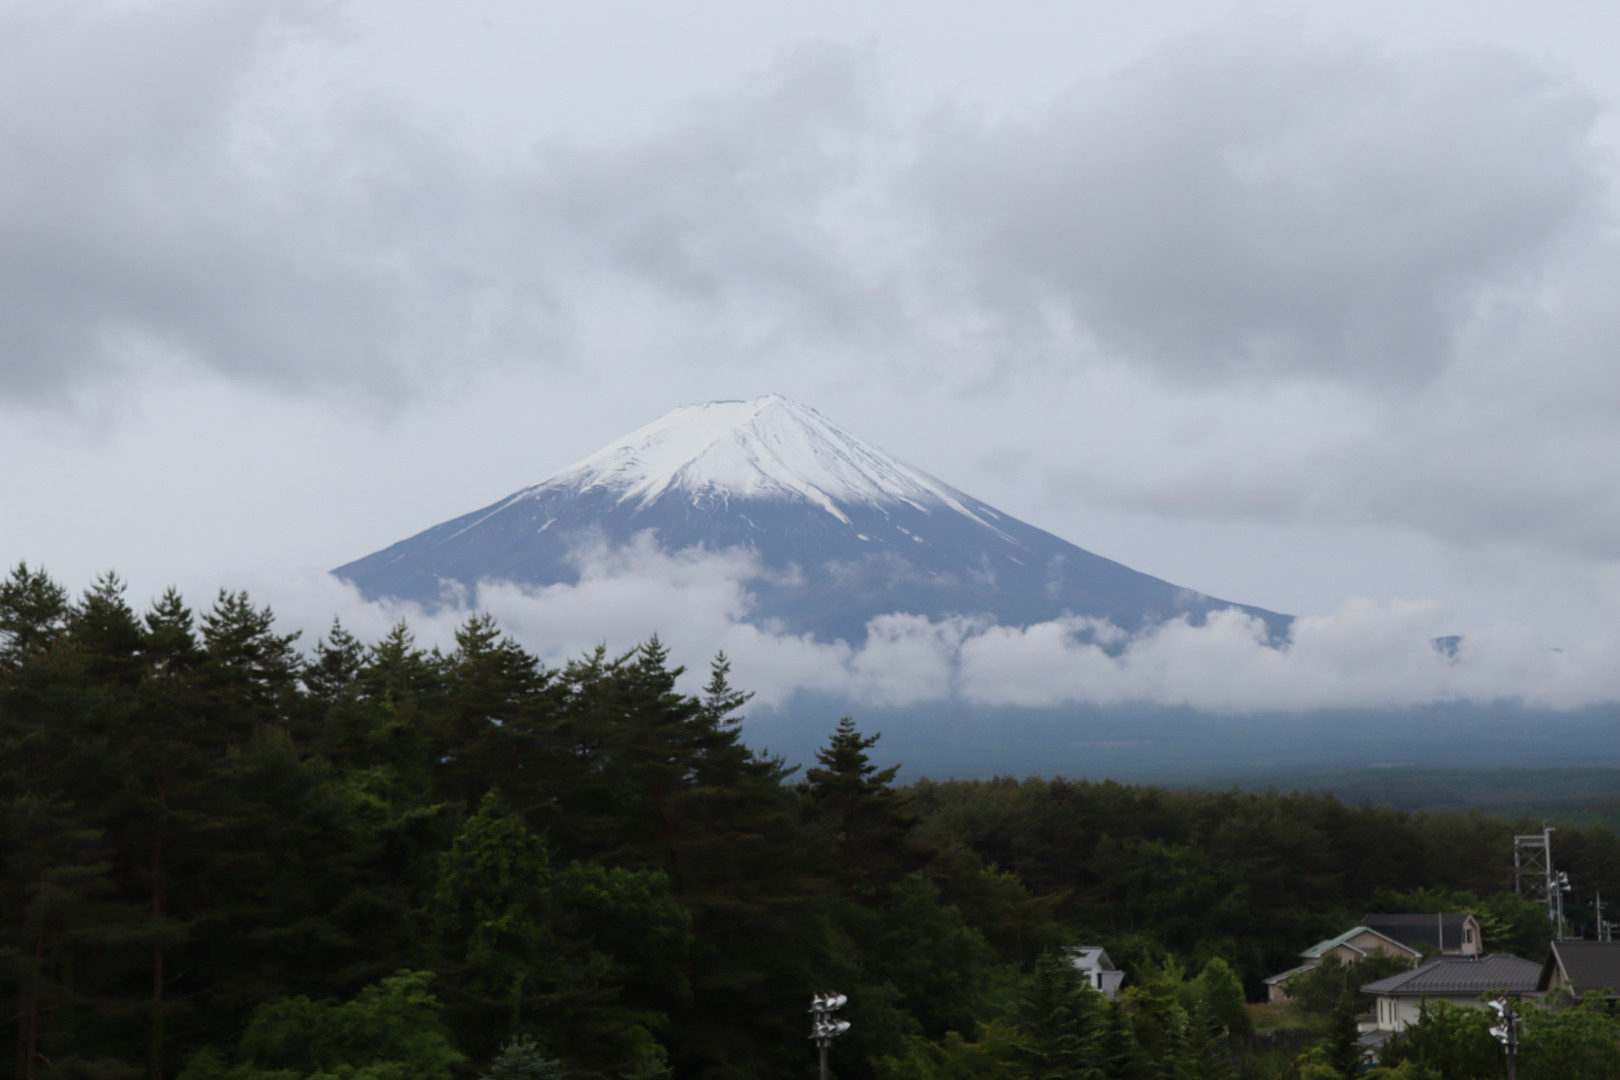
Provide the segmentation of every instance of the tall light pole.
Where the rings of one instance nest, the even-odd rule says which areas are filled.
[[[1500,997],[1489,1002],[1490,1007],[1498,1013],[1500,1024],[1490,1028],[1490,1034],[1504,1044],[1507,1080],[1517,1080],[1516,1063],[1518,1044],[1517,1015],[1513,1007],[1513,1000],[1507,997]]]
[[[810,1010],[812,1021],[811,1038],[819,1049],[821,1080],[828,1080],[828,1050],[832,1040],[849,1029],[850,1022],[835,1018],[833,1014],[847,1003],[847,996],[829,992],[813,994]]]

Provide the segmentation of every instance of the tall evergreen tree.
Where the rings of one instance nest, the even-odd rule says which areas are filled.
[[[1025,1075],[1031,1080],[1106,1080],[1105,1062],[1100,1051],[1106,1022],[1106,1008],[1102,998],[1060,952],[1043,953],[1026,980],[1016,1008],[1016,1021],[1022,1036],[1020,1047]]]
[[[881,768],[871,762],[868,752],[879,741],[880,735],[861,736],[851,718],[841,719],[827,746],[816,753],[819,765],[808,769],[803,787],[807,814],[812,827],[826,839],[839,883],[849,892],[887,886],[924,862],[911,837],[917,819],[906,809],[905,800],[892,786],[900,766]]]
[[[446,698],[436,736],[438,787],[445,797],[473,809],[490,789],[499,786],[506,798],[531,803],[542,771],[536,758],[549,748],[543,727],[550,714],[550,675],[542,669],[537,659],[500,631],[492,616],[485,613],[466,622],[456,631],[456,649],[445,659]]]
[[[199,687],[205,695],[200,704],[213,714],[229,740],[241,744],[259,724],[294,725],[302,712],[297,698],[302,661],[292,645],[301,632],[275,633],[275,616],[269,607],[256,608],[245,592],[221,590],[212,608],[202,617],[202,640],[205,656],[199,674]]]
[[[19,562],[0,586],[0,673],[17,667],[28,658],[41,654],[64,629],[69,611],[67,591],[42,571],[30,570],[26,562]]]

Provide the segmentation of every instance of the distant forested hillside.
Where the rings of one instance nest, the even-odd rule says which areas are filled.
[[[1305,771],[1244,776],[1207,786],[1234,786],[1249,790],[1316,791],[1331,792],[1346,803],[1370,802],[1402,809],[1430,811],[1478,811],[1521,818],[1556,818],[1567,824],[1601,825],[1620,830],[1620,768],[1534,768],[1444,769],[1403,766],[1398,767]]]
[[[897,1080],[974,1074],[1023,1080],[1064,1074],[1083,1050],[1106,1078],[1232,1075],[1262,1054],[1296,1056],[1249,1033],[1240,1000],[1312,942],[1353,925],[1366,910],[1476,910],[1494,947],[1540,958],[1549,931],[1543,912],[1510,896],[1511,836],[1538,823],[1354,805],[1324,794],[1197,792],[1053,779],[898,783],[876,734],[829,715],[815,765],[799,773],[745,745],[739,720],[747,702],[719,656],[702,693],[682,694],[661,642],[548,669],[483,617],[467,622],[449,652],[419,649],[406,625],[367,643],[334,624],[305,652],[244,594],[224,592],[199,614],[173,591],[137,610],[112,575],[73,598],[45,574],[21,565],[0,586],[0,901],[7,930],[0,961],[12,1076],[238,1080],[484,1076],[740,1078],[815,1075],[806,1008],[813,991],[845,992],[851,1029],[833,1048],[837,1076]],[[1620,896],[1620,844],[1606,827],[1560,828],[1557,861],[1581,887]],[[1057,948],[1101,944],[1128,969],[1134,991],[1110,1005],[1079,985]]]

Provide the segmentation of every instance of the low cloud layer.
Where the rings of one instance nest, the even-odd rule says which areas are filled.
[[[1555,648],[1527,628],[1504,625],[1472,630],[1454,651],[1435,646],[1443,614],[1434,603],[1350,601],[1332,614],[1299,618],[1285,647],[1270,647],[1263,624],[1232,609],[1200,626],[1174,620],[1130,640],[1110,625],[1078,617],[1025,627],[1003,627],[972,619],[935,620],[899,612],[871,620],[864,643],[824,642],[751,624],[748,581],[761,571],[745,553],[693,551],[670,555],[646,544],[587,555],[578,584],[531,588],[486,582],[467,603],[433,612],[365,602],[352,588],[327,575],[296,581],[270,578],[254,586],[260,600],[269,600],[287,626],[302,626],[311,638],[337,613],[350,630],[371,641],[404,618],[424,645],[451,646],[455,628],[476,611],[488,611],[523,645],[556,667],[603,644],[614,654],[658,634],[679,661],[700,675],[721,650],[733,661],[735,683],[756,692],[760,706],[783,707],[799,690],[844,697],[855,706],[907,706],[957,699],[981,705],[1020,707],[1141,703],[1188,706],[1218,713],[1414,706],[1436,703],[1513,701],[1536,707],[1570,709],[1620,698],[1620,674],[1611,660],[1620,646],[1620,603],[1610,632]]]

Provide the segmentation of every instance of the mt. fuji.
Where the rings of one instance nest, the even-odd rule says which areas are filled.
[[[761,570],[749,582],[754,619],[825,640],[861,641],[869,619],[889,613],[987,618],[1003,625],[1029,625],[1070,615],[1105,619],[1128,633],[1181,616],[1198,623],[1211,611],[1236,607],[1264,621],[1274,639],[1286,635],[1290,617],[1209,597],[1135,571],[1024,523],[852,437],[808,407],[773,394],[750,401],[724,401],[678,408],[540,483],[333,570],[371,599],[390,597],[438,607],[449,596],[493,580],[540,586],[578,581],[581,550],[630,544],[645,533],[665,551],[743,549]]]

